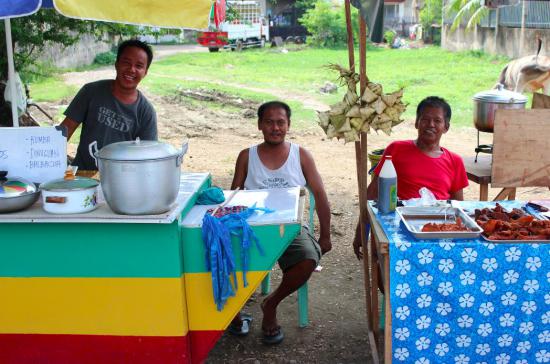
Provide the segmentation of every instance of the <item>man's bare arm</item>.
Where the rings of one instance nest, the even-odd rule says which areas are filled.
[[[236,163],[233,180],[231,186],[232,191],[237,188],[244,189],[244,185],[247,175],[248,167],[249,149],[245,149],[240,152],[238,157]]]
[[[320,231],[319,244],[323,254],[331,250],[330,224],[331,216],[329,203],[320,174],[319,174],[312,156],[309,152],[302,148],[300,148],[300,155],[302,170],[308,186],[313,194],[315,199],[316,209],[320,224]]]
[[[68,134],[67,135],[67,140],[69,140],[72,136],[77,128],[80,124],[73,120],[73,119],[66,117],[60,125],[66,127],[67,129]]]
[[[450,194],[450,199],[455,200],[457,200],[462,201],[464,198],[463,193],[463,189],[459,190]]]

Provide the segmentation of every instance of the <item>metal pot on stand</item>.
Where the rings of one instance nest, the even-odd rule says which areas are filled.
[[[130,215],[145,215],[160,214],[169,210],[177,197],[179,189],[182,159],[187,150],[187,143],[183,144],[182,150],[177,149],[169,144],[157,141],[143,141],[138,138],[134,141],[127,141],[110,144],[98,151],[97,142],[92,142],[89,146],[89,151],[99,168],[101,185],[106,202],[115,213]]]
[[[527,102],[527,97],[518,93],[504,89],[503,85],[499,84],[496,89],[480,92],[474,95],[473,99],[474,103],[474,125],[479,131],[492,133],[494,129],[494,123],[495,111],[498,109],[524,109]]]

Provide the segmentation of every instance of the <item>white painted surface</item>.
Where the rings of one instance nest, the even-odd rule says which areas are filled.
[[[228,204],[227,206],[246,206],[251,207],[255,204],[258,207],[266,208],[274,210],[272,213],[256,212],[246,221],[251,225],[266,225],[296,223],[298,222],[298,211],[300,187],[289,188],[256,190],[247,190],[239,191]],[[216,205],[196,205],[190,211],[180,224],[185,227],[197,227],[202,226],[202,220],[207,210],[218,207]],[[224,191],[226,198],[233,191]]]
[[[172,206],[170,210],[162,214],[154,215],[122,215],[114,213],[106,203],[101,192],[98,198],[98,207],[94,210],[90,212],[82,214],[60,215],[50,214],[44,211],[40,200],[28,209],[18,212],[12,213],[0,214],[0,223],[13,222],[17,222],[26,223],[30,222],[39,223],[164,223],[168,224],[176,220],[199,188],[209,177],[209,173],[182,173],[180,183],[179,193],[175,203]]]

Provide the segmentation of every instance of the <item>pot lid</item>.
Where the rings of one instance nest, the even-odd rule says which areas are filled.
[[[474,95],[473,99],[477,101],[491,102],[493,103],[516,104],[525,104],[527,101],[527,97],[519,93],[504,89],[503,84],[498,84],[496,88],[491,90],[485,91],[480,92]]]
[[[66,179],[62,178],[49,181],[41,185],[41,189],[46,191],[65,192],[80,190],[83,190],[95,187],[99,185],[99,182],[95,179],[83,177],[76,177],[73,179]]]
[[[34,193],[37,189],[35,184],[23,178],[19,177],[7,177],[8,173],[5,171],[0,171],[0,198],[3,198],[19,196],[30,193]]]
[[[139,161],[146,160],[163,159],[176,156],[182,153],[170,144],[157,141],[143,140],[137,139],[133,141],[126,141],[113,143],[105,146],[97,153],[97,157],[102,159],[128,161]]]

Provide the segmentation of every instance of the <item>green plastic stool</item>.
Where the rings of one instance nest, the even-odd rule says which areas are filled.
[[[298,302],[299,327],[306,327],[309,325],[308,308],[308,286],[307,282],[297,290]],[[314,220],[313,220],[315,209],[315,200],[313,195],[309,189],[309,230],[313,235],[314,229]],[[261,283],[261,291],[262,295],[267,295],[270,291],[270,280],[271,274],[269,271],[268,273]]]

